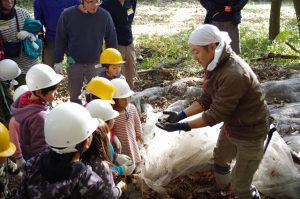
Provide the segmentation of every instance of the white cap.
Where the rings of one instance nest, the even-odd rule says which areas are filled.
[[[77,151],[76,145],[82,142],[92,135],[95,130],[97,129],[99,122],[97,119],[91,117],[91,116],[87,109],[80,105],[75,103],[70,102],[68,103],[63,103],[57,106],[50,111],[46,118],[45,124],[44,128],[45,140],[52,150],[60,154],[69,153]]]
[[[88,103],[86,107],[87,109],[90,113],[93,118],[98,118],[104,120],[102,121],[107,121],[116,118],[118,115],[119,117],[119,112],[114,110],[113,109],[111,104],[105,100],[100,99],[96,99],[94,100],[93,100],[89,103]]]
[[[43,64],[36,64],[29,69],[26,75],[26,83],[30,91],[34,91],[53,86],[58,84],[62,81],[63,77],[62,75],[56,73],[50,66]]]
[[[5,59],[1,61],[0,62],[0,80],[3,81],[12,80],[19,76],[21,73],[21,71],[16,62],[10,59]]]
[[[127,82],[126,81],[126,80],[120,78],[116,78],[112,80],[111,81],[111,82],[113,85],[115,89],[115,91],[113,95],[113,98],[118,99],[128,98],[129,97],[133,95],[134,93],[135,92],[131,90]]]
[[[223,41],[228,44],[230,44],[231,40],[227,32],[221,31],[215,26],[213,25],[208,24],[204,24],[197,27],[191,34],[189,38],[189,43],[193,44],[194,45],[204,46],[208,45],[212,43],[219,43]]]
[[[15,101],[22,95],[28,91],[29,91],[29,89],[27,85],[21,85],[23,86],[19,86],[15,91],[13,95],[13,101]]]

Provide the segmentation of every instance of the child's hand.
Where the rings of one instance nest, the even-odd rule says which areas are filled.
[[[128,156],[124,154],[117,154],[115,161],[118,165],[122,165],[126,163],[131,162],[132,164],[132,159]]]
[[[144,135],[142,134],[138,134],[136,135],[136,139],[138,142],[139,140],[142,145],[144,142]]]

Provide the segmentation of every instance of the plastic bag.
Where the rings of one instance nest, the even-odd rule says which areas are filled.
[[[174,178],[198,171],[206,171],[211,170],[213,149],[216,143],[221,124],[213,127],[208,127],[199,129],[195,129],[189,132],[172,132],[172,133],[161,130],[154,125],[153,124],[161,114],[154,114],[147,118],[149,119],[145,125],[144,130],[146,147],[145,162],[145,166],[142,173],[146,184],[153,189],[161,193],[165,191],[163,187],[169,183]]]
[[[291,150],[289,147],[276,131],[274,133],[269,146],[259,167],[254,177],[253,183],[257,186],[258,190],[264,194],[264,195],[276,198],[293,198],[298,199],[300,195],[300,173],[297,167],[294,163],[291,156]]]
[[[164,186],[168,184],[171,180],[177,177],[186,175],[200,171],[207,171],[212,169],[212,163],[213,150],[215,146],[221,124],[211,127],[195,129],[189,132],[167,132],[160,129],[154,125],[161,113],[153,113],[151,107],[147,106],[145,110],[147,115],[147,122],[144,127],[145,141],[146,145],[145,152],[145,166],[142,171],[143,178],[148,186],[153,189],[162,194],[166,193]],[[276,131],[273,136],[259,168],[254,176],[253,183],[264,195],[276,198],[299,198],[300,194],[300,173],[297,167],[294,163],[291,156],[291,150]],[[232,167],[235,165],[233,161]]]

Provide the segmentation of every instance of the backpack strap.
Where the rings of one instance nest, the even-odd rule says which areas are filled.
[[[17,9],[16,11],[16,22],[17,28],[17,32],[20,32],[19,22],[18,18]]]

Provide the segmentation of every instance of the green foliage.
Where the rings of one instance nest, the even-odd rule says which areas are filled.
[[[193,68],[198,65],[194,60],[188,46],[188,37],[192,30],[187,30],[174,35],[167,35],[161,36],[157,35],[151,36],[146,35],[140,36],[137,40],[137,51],[139,64],[137,65],[141,69],[154,68],[164,64],[172,63],[181,58],[186,58],[183,65],[188,66],[190,70],[197,70]],[[268,28],[262,25],[258,27],[256,26],[242,26],[241,31],[241,36],[242,56],[248,63],[254,62],[254,59],[268,55],[269,53],[300,56],[284,42],[288,42],[293,45],[296,49],[300,50],[300,38],[296,24],[296,20],[292,20],[282,26],[282,32],[278,35],[274,41],[268,41]],[[291,67],[299,67],[299,60],[289,59],[282,59],[277,58],[265,60],[271,64],[278,64]]]
[[[259,57],[267,53],[268,46],[272,43],[268,41],[268,35],[267,31],[263,26],[259,27],[249,26],[244,26],[246,27],[242,27],[240,32],[241,36],[241,45],[242,57],[246,59],[248,62],[252,59]]]
[[[281,28],[282,32],[278,35],[274,41],[268,41],[268,28],[264,27],[263,25],[259,27],[247,26],[241,28],[241,37],[242,53],[242,57],[246,59],[249,62],[253,61],[253,59],[265,56],[269,54],[269,53],[285,55],[293,55],[300,56],[300,54],[296,52],[285,43],[287,42],[293,46],[300,51],[300,39],[297,27],[296,20],[289,20],[286,24],[283,24]],[[291,59],[284,59],[274,58],[276,59],[271,59],[265,60],[272,64],[277,64],[286,66],[290,66],[294,67],[298,65],[299,67],[299,60]]]
[[[157,67],[162,64],[171,63],[175,62],[175,61],[180,59],[184,59],[185,65],[190,64],[193,60],[192,55],[189,49],[187,41],[188,41],[188,37],[191,31],[184,31],[177,34],[166,36],[168,35],[161,36],[157,35],[151,36],[145,35],[138,37],[136,46],[138,57],[139,64],[138,67],[143,69],[148,68],[153,68]]]
[[[19,7],[21,7],[29,11],[30,13],[33,12],[33,1],[35,0],[17,0],[17,4],[15,4]]]
[[[291,31],[284,31],[280,33],[276,36],[275,41],[278,42],[282,43],[286,42],[289,37],[293,34]]]

